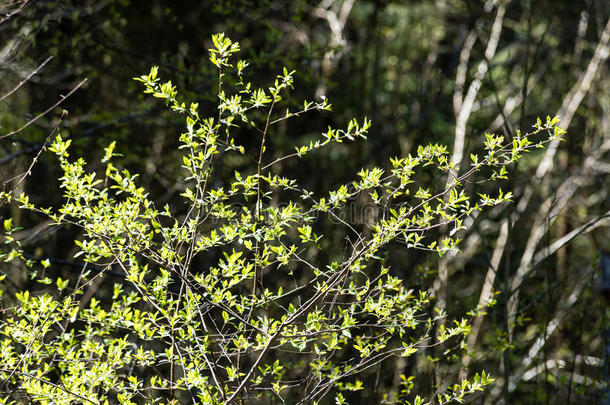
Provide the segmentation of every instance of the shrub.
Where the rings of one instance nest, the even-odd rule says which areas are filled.
[[[300,109],[286,109],[285,99],[293,85],[293,72],[284,69],[270,88],[258,88],[244,79],[248,62],[232,60],[240,45],[221,34],[213,36],[210,60],[218,69],[218,111],[207,118],[200,115],[197,104],[180,101],[173,84],[159,80],[157,67],[138,79],[145,87],[145,92],[163,100],[172,110],[186,118],[185,132],[180,135],[186,186],[180,197],[183,210],[158,205],[138,183],[137,175],[117,166],[114,142],[105,149],[103,173],[90,172],[84,159],[70,159],[70,140],[57,136],[49,149],[57,156],[63,175],[59,180],[66,200],[58,210],[31,203],[26,195],[4,196],[58,224],[80,228],[83,236],[74,240],[84,264],[81,273],[65,280],[48,278],[46,268],[56,266],[48,260],[34,261],[23,254],[11,220],[6,220],[4,262],[22,260],[34,278],[54,286],[41,293],[17,292],[18,304],[6,310],[0,324],[3,389],[8,403],[20,392],[33,402],[62,404],[77,403],[256,403],[260,400],[294,403],[346,403],[351,391],[364,390],[372,368],[393,357],[413,357],[425,346],[451,341],[463,350],[470,320],[484,307],[450,322],[444,313],[433,312],[430,292],[411,290],[385,263],[382,253],[391,253],[390,242],[401,242],[405,247],[444,254],[457,249],[465,218],[485,208],[509,201],[512,193],[467,195],[463,183],[477,175],[489,180],[506,179],[508,165],[518,160],[522,154],[562,135],[556,118],[538,121],[532,132],[509,140],[489,133],[485,137],[485,155],[471,155],[470,167],[461,175],[450,164],[446,147],[438,145],[421,146],[414,156],[392,158],[387,170],[377,167],[362,169],[352,182],[320,196],[300,186],[298,180],[273,174],[270,169],[283,159],[299,158],[327,145],[365,138],[371,121],[351,120],[345,129],[329,129],[317,140],[275,160],[267,158],[265,144],[275,124],[314,110],[331,110],[328,100],[305,101]],[[338,213],[347,200],[358,194],[364,194],[381,213],[366,235],[359,232],[344,256],[324,261],[312,253],[322,248],[323,235],[316,233],[316,220],[349,225]],[[445,389],[434,397],[412,393],[413,380],[404,376],[401,392],[384,392],[385,403],[445,403],[460,399],[494,381],[484,371]],[[250,156],[253,163],[247,173],[234,173],[229,184],[216,181],[214,169],[233,153]],[[426,166],[444,176],[453,176],[446,189],[426,186],[415,177]],[[256,151],[247,150],[233,135],[238,127],[258,138]],[[91,284],[117,279],[107,294],[88,295]],[[547,139],[533,140],[535,136],[548,134]]]

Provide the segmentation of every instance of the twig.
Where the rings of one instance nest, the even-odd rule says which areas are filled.
[[[29,121],[21,127],[9,133],[0,136],[0,140],[5,138],[16,134],[20,132],[57,107],[73,94],[77,90],[89,79],[84,79],[80,82],[66,95],[61,97],[61,99],[46,110],[35,117]]]
[[[0,98],[0,102],[11,95],[16,91],[24,84],[28,81],[44,67],[53,57],[54,56],[50,56],[44,61],[34,70],[26,77],[11,90]]]

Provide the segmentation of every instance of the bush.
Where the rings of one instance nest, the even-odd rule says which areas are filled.
[[[218,111],[208,117],[200,117],[197,104],[180,101],[172,82],[161,83],[157,68],[136,79],[144,84],[146,93],[163,100],[171,109],[185,117],[186,129],[180,137],[186,183],[180,204],[159,206],[138,183],[137,175],[117,166],[114,142],[105,149],[103,173],[89,172],[84,159],[70,160],[70,140],[57,136],[49,149],[57,156],[63,175],[59,180],[66,200],[58,210],[31,203],[26,195],[4,197],[59,224],[80,228],[84,237],[73,240],[84,263],[81,273],[65,280],[47,277],[48,268],[57,265],[48,260],[34,261],[22,252],[11,220],[6,220],[4,262],[22,260],[33,278],[53,286],[40,293],[25,291],[17,293],[18,303],[5,312],[0,324],[3,389],[8,403],[20,394],[40,403],[203,403],[208,404],[274,402],[301,403],[346,403],[353,391],[364,390],[374,378],[370,370],[391,358],[415,356],[422,348],[451,341],[456,350],[464,350],[471,319],[486,308],[476,308],[462,319],[448,321],[446,314],[433,310],[430,292],[410,290],[384,263],[392,242],[441,255],[457,250],[465,218],[482,209],[510,201],[511,193],[468,195],[462,185],[466,179],[506,180],[508,166],[526,152],[562,135],[556,118],[538,121],[532,132],[506,141],[501,135],[485,134],[485,156],[471,156],[470,168],[461,174],[449,162],[447,148],[437,144],[418,148],[417,155],[391,159],[387,170],[377,167],[362,169],[352,181],[320,197],[300,186],[298,180],[271,173],[273,166],[284,159],[299,158],[331,144],[365,138],[371,121],[351,120],[345,129],[328,129],[320,139],[273,160],[267,157],[265,143],[274,125],[310,111],[331,110],[328,100],[305,101],[300,109],[289,108],[285,99],[293,85],[293,73],[285,69],[268,89],[255,87],[243,77],[249,63],[231,59],[240,46],[220,33],[214,36],[209,60],[218,68]],[[413,379],[404,376],[399,393],[380,387],[384,403],[447,403],[481,389],[494,380],[483,371],[436,394],[412,393]],[[344,257],[313,254],[324,248],[315,224],[328,220],[356,233]],[[359,193],[381,213],[366,233],[356,231],[339,213],[343,204]],[[230,183],[221,182],[214,170],[234,154],[246,155],[253,162],[245,174],[234,172]],[[426,186],[416,175],[425,169],[453,179],[445,189]],[[237,127],[258,138],[254,153],[234,136]],[[108,279],[119,280],[107,289],[89,289],[94,283],[108,283]],[[533,139],[546,133],[547,139]]]

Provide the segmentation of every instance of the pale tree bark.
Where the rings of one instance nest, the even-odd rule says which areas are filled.
[[[499,4],[489,36],[483,58],[478,64],[475,75],[467,90],[465,97],[462,96],[462,89],[465,82],[465,77],[470,54],[476,38],[473,30],[467,36],[460,57],[460,63],[457,70],[456,79],[456,91],[453,98],[454,108],[457,116],[454,142],[450,162],[454,168],[446,179],[445,189],[449,187],[455,179],[464,155],[466,136],[466,126],[483,80],[489,68],[489,63],[495,55],[501,34],[505,12],[505,4]],[[438,277],[434,287],[437,293],[436,306],[442,311],[446,310],[447,300],[447,287],[449,275],[448,264],[450,258],[446,255],[439,259]]]
[[[323,0],[318,6],[313,9],[312,14],[317,17],[326,20],[330,29],[330,39],[326,47],[327,50],[324,55],[321,65],[321,79],[315,93],[318,98],[325,95],[326,91],[326,83],[333,72],[342,56],[345,52],[346,42],[344,34],[344,30],[349,16],[356,0],[344,0],[339,7],[338,2],[331,0]]]
[[[456,124],[454,142],[450,162],[453,167],[446,180],[445,189],[449,187],[457,177],[464,153],[466,140],[466,125],[473,110],[473,106],[484,78],[489,69],[489,63],[495,55],[501,34],[504,20],[505,10],[504,4],[499,4],[484,52],[484,58],[479,62],[473,79],[464,97],[463,90],[465,84],[471,52],[477,38],[475,29],[471,30],[466,37],[460,54],[458,67],[456,73],[456,80],[453,101],[454,112],[456,116]],[[436,306],[442,313],[446,310],[448,297],[449,269],[450,256],[447,254],[440,258],[438,264],[438,278],[435,283],[434,288],[437,297]],[[435,367],[435,376],[438,385],[440,385],[441,379],[439,368]],[[444,318],[439,322],[444,326]],[[447,232],[444,227],[440,233]]]
[[[592,230],[601,224],[604,216],[598,217],[560,238],[543,251],[535,250],[546,231],[544,227],[547,216],[552,206],[551,222],[555,220],[560,211],[567,205],[569,200],[577,191],[584,178],[580,175],[575,175],[565,181],[557,192],[556,199],[548,198],[538,212],[517,271],[511,282],[511,295],[508,302],[507,311],[509,330],[511,335],[517,313],[518,299],[518,291],[528,272],[532,270],[532,263],[538,263],[581,234]],[[558,114],[562,119],[562,127],[567,128],[570,124],[576,110],[589,90],[596,73],[601,65],[608,57],[608,43],[610,32],[610,19],[600,38],[593,56],[581,78],[572,88],[563,101]],[[478,306],[482,307],[493,298],[493,287],[501,260],[506,250],[512,226],[525,212],[534,193],[533,185],[529,185],[524,191],[513,214],[502,222],[478,301]],[[543,178],[552,168],[553,160],[559,141],[553,141],[536,171],[538,179]],[[502,125],[504,120],[523,100],[522,94],[518,94],[506,101],[504,114],[498,114],[491,127],[496,128]],[[584,173],[593,168],[599,168],[604,165],[599,159],[608,148],[601,144],[595,156],[590,156],[583,166]],[[467,340],[469,348],[473,348],[477,341],[485,315],[483,314],[473,320],[471,333]],[[466,368],[471,361],[470,354],[466,353],[462,360],[464,367],[461,372],[462,377],[466,375]],[[585,28],[580,27],[579,32]]]
[[[549,339],[569,314],[573,306],[577,301],[587,285],[591,280],[596,267],[590,266],[581,273],[576,283],[572,289],[564,294],[558,302],[558,308],[553,318],[546,325],[543,333],[538,337],[530,348],[527,355],[522,361],[518,370],[510,380],[508,390],[512,393],[521,379],[528,373],[528,369],[532,364]]]
[[[19,14],[30,2],[30,0],[22,0],[20,1],[10,2],[4,5],[0,6],[0,24],[1,24],[15,16]]]
[[[557,115],[561,118],[561,121],[564,128],[568,128],[576,110],[580,105],[584,97],[590,88],[592,81],[596,74],[600,66],[608,57],[609,50],[608,43],[610,39],[610,20],[609,18],[602,33],[592,58],[588,65],[586,70],[582,76],[572,88],[567,96],[564,100],[560,109]],[[554,140],[549,146],[546,151],[543,159],[536,171],[536,176],[540,178],[544,177],[553,167],[553,162],[556,151],[559,144],[559,140]]]
[[[489,128],[492,131],[496,130],[500,128],[505,124],[506,118],[510,116],[517,108],[521,106],[524,100],[523,94],[520,89],[519,92],[512,97],[508,97],[504,104],[502,111],[496,117],[493,121]],[[537,71],[533,78],[533,82],[536,83],[542,78],[546,70],[547,65],[543,65],[541,70]],[[535,87],[536,86],[528,86],[526,92],[526,96],[530,94]]]
[[[610,34],[610,18],[607,23],[585,72],[573,87],[565,98],[557,115],[561,117],[562,127],[568,129],[576,110],[589,90],[592,82],[601,64],[608,58]],[[530,233],[519,267],[510,284],[512,295],[508,298],[507,310],[509,334],[512,334],[519,300],[519,292],[518,288],[522,283],[534,255],[537,246],[545,232],[542,226],[540,216],[545,217],[545,211],[541,210],[538,214],[539,216]],[[536,169],[536,178],[541,179],[553,169],[553,161],[559,144],[559,140],[554,140],[549,145],[542,160]],[[568,185],[564,181],[564,195],[558,191],[557,198],[565,202],[577,190],[577,184]],[[522,196],[520,203],[527,206],[530,199],[531,193]],[[575,183],[580,183],[583,179],[579,176],[573,179]],[[584,161],[587,166],[591,167],[595,161]],[[546,205],[550,205],[554,202],[547,200]],[[527,188],[533,188],[530,184]]]
[[[473,48],[477,38],[476,32],[473,28],[468,34],[465,40],[460,53],[459,62],[456,73],[456,77],[455,90],[453,96],[453,103],[454,113],[456,117],[459,116],[463,103],[463,91],[466,80],[468,68],[468,63],[470,59],[472,48]]]

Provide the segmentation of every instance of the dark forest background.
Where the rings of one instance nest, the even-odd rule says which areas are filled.
[[[333,146],[310,157],[282,162],[275,170],[299,179],[311,191],[326,190],[350,181],[361,167],[389,164],[389,157],[406,155],[426,143],[447,144],[459,164],[466,168],[469,154],[481,150],[485,131],[512,137],[520,129],[527,132],[539,117],[561,115],[566,141],[525,157],[502,188],[514,191],[514,204],[498,206],[484,216],[471,218],[460,254],[442,258],[398,246],[387,264],[413,288],[434,291],[437,307],[457,317],[494,296],[497,304],[474,322],[467,354],[458,359],[432,347],[425,354],[437,362],[397,360],[376,372],[382,385],[399,387],[401,374],[417,376],[420,390],[432,392],[444,378],[455,379],[466,370],[486,369],[497,381],[472,402],[486,404],[571,404],[600,403],[608,381],[606,353],[608,324],[602,265],[610,249],[610,81],[608,77],[610,5],[602,0],[572,1],[398,1],[386,0],[258,1],[0,0],[0,181],[4,190],[26,190],[37,204],[59,206],[62,197],[55,181],[61,173],[53,158],[41,150],[50,134],[58,130],[73,140],[73,148],[90,162],[99,161],[106,145],[115,140],[122,165],[141,173],[140,180],[159,204],[173,204],[184,187],[177,145],[184,120],[141,92],[141,86],[132,80],[159,64],[161,77],[173,82],[186,100],[200,102],[200,111],[215,110],[214,75],[207,53],[213,33],[224,32],[242,45],[241,57],[252,61],[248,80],[261,84],[272,81],[283,66],[296,70],[294,100],[328,97],[334,112],[310,114],[278,127],[268,141],[269,155],[276,158],[315,138],[328,125],[343,127],[353,117],[369,117],[373,123],[367,142]],[[74,271],[74,229],[50,228],[7,203],[0,211],[24,228],[17,235],[29,256],[53,258],[49,271],[68,279]],[[44,288],[16,267],[5,267],[4,307],[8,307],[16,291]],[[325,254],[341,253],[348,242],[340,227],[319,223],[316,230],[325,235]],[[365,201],[353,200],[346,208],[345,217],[365,234],[375,214],[363,208]],[[247,159],[236,158],[218,169],[219,178],[250,167]],[[351,403],[381,402],[370,390]],[[244,131],[241,141],[255,149],[259,142]],[[469,184],[471,192],[484,192],[486,184]],[[443,178],[422,178],[431,184]]]

